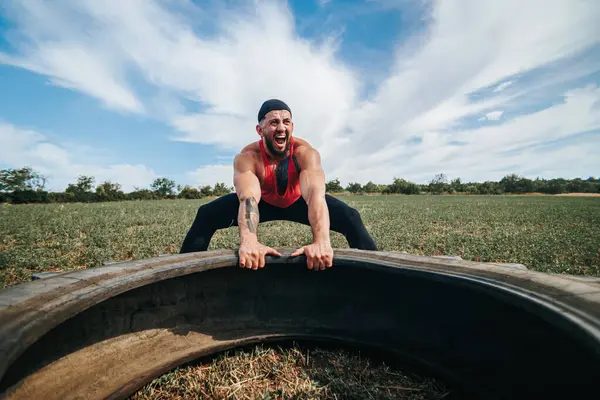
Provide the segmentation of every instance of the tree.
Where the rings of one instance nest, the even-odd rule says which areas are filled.
[[[402,194],[419,194],[420,190],[419,186],[415,183],[402,179],[398,178],[394,178],[393,183],[387,186],[383,193]]]
[[[363,191],[367,193],[374,193],[378,192],[379,186],[374,183],[371,181],[367,182],[363,187]]]
[[[352,182],[354,183],[349,183],[346,188],[347,191],[354,194],[360,193],[362,190],[362,185],[359,183],[358,183]]]
[[[464,185],[464,191],[467,193],[473,194],[477,194],[478,192],[478,188],[477,184],[473,183],[469,183],[469,184]]]
[[[389,185],[385,184],[378,184],[377,183],[376,188],[377,186],[376,193],[383,193],[387,190]]]
[[[154,192],[148,189],[143,189],[136,187],[134,187],[134,191],[128,194],[127,197],[130,200],[152,200],[157,199],[157,195],[156,192]]]
[[[179,189],[179,191],[178,198],[189,199],[198,199],[202,197],[202,196],[199,190],[188,185],[185,185],[183,188]]]
[[[161,177],[156,179],[155,179],[153,183],[151,184],[151,188],[159,197],[164,198],[170,197],[174,195],[174,190],[176,186],[175,182],[165,177]]]
[[[534,191],[534,183],[529,179],[520,176],[516,174],[510,174],[503,177],[501,181],[499,182],[502,188],[504,193],[528,193]]]
[[[502,194],[503,190],[499,182],[490,181],[486,181],[478,185],[478,194]]]
[[[566,193],[567,191],[567,182],[563,179],[559,178],[557,179],[551,179],[551,180],[547,182],[547,184],[545,188],[545,193],[550,194],[557,194]]]
[[[213,196],[222,196],[232,192],[235,189],[226,186],[224,183],[218,182],[220,183],[216,183],[212,192]]]
[[[436,174],[429,184],[429,191],[434,194],[441,194],[446,188],[447,182],[447,178],[445,174],[441,173],[437,174]]]
[[[68,184],[67,188],[64,193],[70,193],[74,198],[74,200],[83,202],[88,201],[92,199],[92,192],[93,184],[95,179],[93,177],[84,175],[79,175],[76,184]]]
[[[0,170],[0,192],[8,192],[34,190],[39,191],[44,190],[47,178],[34,170],[30,167],[27,166],[20,169],[4,169]]]
[[[343,187],[342,187],[338,178],[335,179],[330,181],[326,183],[326,192],[331,193],[339,193],[344,191]]]
[[[113,183],[110,181],[106,181],[96,187],[96,193],[98,200],[103,201],[111,201],[122,200],[125,196],[121,189],[121,185],[117,183]]]
[[[79,175],[76,184],[69,184],[66,191],[76,192],[80,192],[82,193],[87,192],[91,192],[95,180],[92,176]]]
[[[450,186],[454,191],[459,193],[464,192],[464,186],[460,178],[461,177],[458,177],[451,181]]]
[[[212,189],[210,185],[205,185],[201,187],[200,188],[200,192],[202,197],[206,197],[214,195]]]

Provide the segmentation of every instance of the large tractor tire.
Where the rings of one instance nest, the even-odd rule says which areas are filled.
[[[290,257],[292,249],[279,249],[283,257],[269,257],[265,268],[257,270],[240,269],[236,252],[227,250],[173,255],[65,273],[0,290],[0,392],[5,399],[118,399],[130,396],[151,380],[184,363],[242,345],[290,339],[330,342],[379,350],[403,363],[440,379],[466,397],[489,399],[592,398],[600,381],[600,279],[539,273],[515,266],[385,252],[335,249],[334,267],[317,272],[307,269],[305,257]]]

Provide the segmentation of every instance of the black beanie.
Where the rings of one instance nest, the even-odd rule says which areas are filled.
[[[291,110],[286,103],[280,100],[276,99],[271,99],[264,102],[261,107],[258,113],[258,121],[260,122],[265,116],[269,112],[275,110],[288,110],[291,115]]]

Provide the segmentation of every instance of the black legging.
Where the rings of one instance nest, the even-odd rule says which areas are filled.
[[[213,235],[218,229],[223,229],[238,225],[239,201],[236,193],[229,193],[199,207],[196,217],[183,242],[180,253],[184,253],[200,251],[206,251]],[[330,229],[344,235],[350,247],[365,250],[377,250],[376,244],[365,228],[359,212],[342,201],[332,196],[327,194],[326,199],[330,220]],[[308,217],[308,206],[301,196],[294,204],[287,208],[279,208],[262,201],[258,203],[260,223],[277,220],[285,220],[310,225]]]

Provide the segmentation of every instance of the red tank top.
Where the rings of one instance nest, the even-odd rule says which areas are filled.
[[[294,150],[294,139],[290,137],[290,155],[288,161],[288,184],[286,190],[282,196],[278,193],[275,173],[276,165],[269,165],[263,141],[259,141],[263,163],[265,171],[264,183],[261,189],[261,199],[270,204],[277,207],[284,208],[288,207],[301,197],[299,174],[295,167],[295,164],[292,157]]]

